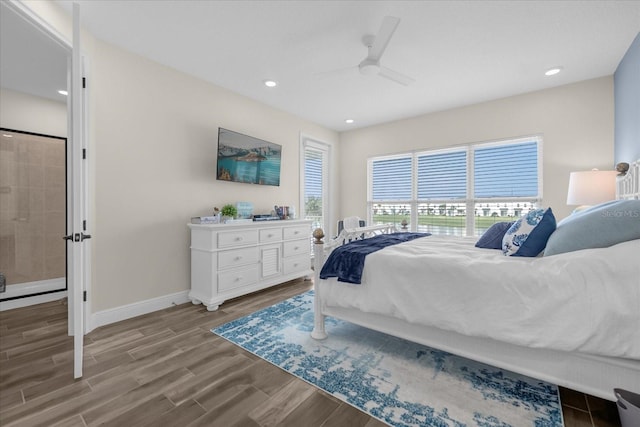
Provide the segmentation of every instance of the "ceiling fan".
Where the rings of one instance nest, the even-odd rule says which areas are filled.
[[[368,55],[358,66],[360,73],[366,75],[372,75],[376,74],[380,76],[406,86],[414,82],[412,78],[383,66],[380,65],[380,60],[400,22],[399,18],[391,16],[386,16],[383,21],[377,35],[373,36],[369,35],[363,37],[363,42],[368,48]]]
[[[377,35],[367,35],[363,37],[363,42],[368,49],[368,54],[366,58],[359,63],[357,67],[360,73],[364,75],[376,75],[383,77],[400,84],[407,86],[414,82],[415,80],[403,74],[385,67],[380,64],[380,60],[388,45],[400,21],[398,17],[386,16],[383,21]],[[354,69],[355,67],[348,68],[334,71],[345,71]]]

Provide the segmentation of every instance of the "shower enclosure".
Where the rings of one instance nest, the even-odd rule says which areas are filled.
[[[66,233],[66,138],[31,133],[3,128],[0,132],[0,272],[5,276],[6,290],[0,294],[0,301],[66,290],[66,246],[63,237]]]

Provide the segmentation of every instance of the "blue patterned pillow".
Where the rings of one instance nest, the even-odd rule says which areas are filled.
[[[506,232],[514,223],[514,221],[509,222],[499,222],[495,223],[488,229],[482,235],[475,245],[476,247],[490,249],[502,249],[502,244],[503,238]]]
[[[551,208],[533,210],[524,215],[509,228],[503,238],[502,245],[503,254],[507,256],[517,256],[534,257],[543,251],[550,236],[556,228],[556,221]]]

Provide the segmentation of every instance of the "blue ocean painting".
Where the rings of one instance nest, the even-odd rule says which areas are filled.
[[[217,162],[217,180],[256,184],[279,186],[280,180],[281,154],[282,146],[226,129],[219,128]]]
[[[239,182],[269,185],[279,186],[280,178],[280,168],[281,160],[278,152],[278,157],[274,156],[258,161],[245,161],[238,158],[240,157],[227,157],[218,159],[218,178],[222,180],[228,171],[229,180]]]

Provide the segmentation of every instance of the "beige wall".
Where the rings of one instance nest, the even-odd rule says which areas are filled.
[[[92,127],[95,134],[95,187],[94,296],[93,303],[96,311],[189,289],[190,271],[189,236],[186,224],[191,216],[211,214],[214,206],[241,201],[252,201],[256,213],[269,213],[275,204],[299,206],[299,138],[301,132],[327,142],[336,142],[337,134],[313,124],[129,53],[96,40],[91,59],[92,73],[89,85],[95,104]],[[218,127],[223,127],[282,145],[281,185],[277,187],[216,181],[216,156]]]
[[[613,118],[613,78],[611,76],[455,109],[449,110],[344,133],[340,136],[341,176],[340,216],[358,215],[366,218],[367,176],[366,166],[368,157],[428,148],[439,148],[462,144],[538,134],[543,136],[543,205],[552,207],[558,218],[566,217],[573,208],[566,205],[569,172],[594,168],[613,169],[613,145],[614,141]]]

